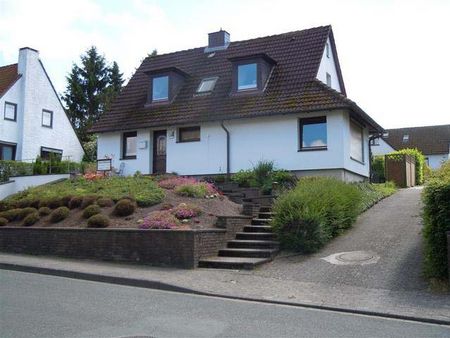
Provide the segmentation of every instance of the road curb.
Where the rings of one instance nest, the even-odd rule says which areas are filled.
[[[144,288],[206,296],[210,296],[224,299],[248,301],[261,303],[281,305],[306,308],[329,311],[352,314],[364,315],[383,318],[396,319],[417,322],[450,326],[450,320],[411,316],[348,308],[342,308],[329,306],[304,303],[298,303],[282,301],[262,299],[247,297],[233,296],[195,290],[158,281],[121,277],[57,269],[9,263],[0,263],[0,269],[32,273],[77,279],[91,281]]]

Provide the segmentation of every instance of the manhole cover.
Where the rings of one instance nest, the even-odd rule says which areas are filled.
[[[363,251],[354,251],[350,252],[344,252],[333,254],[329,256],[322,258],[321,259],[335,265],[364,265],[377,263],[380,257],[376,253]]]

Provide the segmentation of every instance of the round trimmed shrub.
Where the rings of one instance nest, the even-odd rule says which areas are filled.
[[[40,201],[39,206],[40,207],[48,207],[51,209],[55,209],[60,207],[63,206],[63,203],[61,198],[55,197],[49,197],[51,198],[47,198]]]
[[[40,208],[39,208],[38,212],[40,216],[45,216],[49,215],[52,211],[50,208],[46,207],[42,207]]]
[[[99,214],[101,211],[100,207],[98,205],[94,204],[86,207],[83,211],[82,217],[87,219],[94,215]]]
[[[88,196],[84,196],[82,200],[81,207],[81,209],[84,209],[89,206],[95,204],[96,200],[97,200],[97,196],[90,195]]]
[[[4,226],[7,225],[8,221],[9,222],[6,218],[2,217],[0,217],[0,226]]]
[[[132,200],[128,199],[120,199],[115,206],[114,211],[115,214],[119,216],[127,216],[133,214],[136,208],[136,205]]]
[[[106,198],[102,197],[98,199],[96,203],[101,207],[112,207],[114,205],[114,201],[110,198]]]
[[[52,211],[52,212],[50,215],[50,220],[52,223],[56,223],[61,221],[68,217],[70,212],[70,210],[66,207],[60,207],[56,209]]]
[[[17,208],[26,208],[30,207],[37,208],[39,205],[40,201],[39,199],[25,198],[20,200],[19,200],[15,203]]]
[[[30,226],[34,224],[38,221],[39,221],[40,217],[37,211],[32,213],[31,213],[27,215],[24,219],[22,223],[23,226]]]
[[[83,198],[78,196],[75,196],[70,199],[68,207],[71,209],[75,209],[80,207],[82,203]]]
[[[0,212],[0,217],[6,218],[9,222],[11,222],[17,219],[19,214],[22,209],[16,208],[15,209],[11,209],[6,211]]]
[[[67,195],[65,196],[61,199],[63,206],[69,207],[69,204],[71,200],[73,197],[73,195]]]
[[[97,214],[90,217],[87,222],[88,226],[88,227],[95,228],[104,228],[109,226],[110,224],[110,219],[106,216],[101,214]]]
[[[25,218],[30,214],[32,213],[36,213],[37,211],[37,209],[36,208],[28,207],[20,210],[17,217],[18,220],[21,220]]]

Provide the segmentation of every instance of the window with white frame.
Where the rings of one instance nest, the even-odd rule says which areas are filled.
[[[252,63],[248,64],[238,65],[238,80],[237,82],[238,86],[237,90],[243,90],[256,89],[257,87],[257,64],[255,63]]]
[[[328,42],[326,44],[326,57],[329,58],[330,58],[330,46]]]
[[[328,73],[326,73],[326,82],[329,87],[332,87],[332,82],[331,75]]]
[[[167,76],[161,76],[159,77],[154,77],[152,81],[152,101],[163,101],[168,100],[169,96],[169,77]]]
[[[407,143],[409,140],[409,134],[405,134],[404,136],[403,134],[403,140],[402,138],[403,143]]]
[[[53,126],[53,112],[48,110],[44,110],[46,109],[42,110],[42,126],[49,128],[52,128]]]
[[[217,80],[219,78],[215,77],[210,77],[212,78],[206,78],[202,80],[197,90],[197,93],[207,93],[213,91],[214,88]]]
[[[350,133],[351,137],[350,144],[350,157],[355,160],[360,162],[364,162],[364,151],[363,132],[363,128],[357,123],[353,121],[350,121]]]
[[[16,104],[9,102],[5,102],[4,113],[4,119],[7,120],[12,121],[16,121],[17,119],[17,104]]]

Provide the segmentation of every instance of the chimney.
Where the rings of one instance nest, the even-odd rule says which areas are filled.
[[[208,34],[208,47],[205,48],[205,53],[212,52],[219,50],[223,50],[227,48],[229,46],[230,42],[230,34],[224,30],[220,29],[219,31],[211,33]]]
[[[29,47],[24,47],[19,49],[18,71],[18,73],[23,75],[25,74],[27,69],[29,69],[30,62],[31,62],[39,60],[39,52],[36,50]]]

